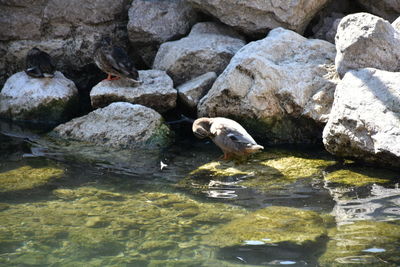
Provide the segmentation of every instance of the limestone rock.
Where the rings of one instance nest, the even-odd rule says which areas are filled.
[[[73,82],[64,77],[63,73],[56,71],[54,78],[43,78],[41,79],[29,77],[25,72],[19,72],[11,76],[5,84],[0,94],[0,117],[16,120],[27,120],[39,122],[61,122],[70,118],[77,106],[78,92]]]
[[[343,18],[339,24],[337,33],[335,39],[337,53],[335,61],[338,73],[342,76],[349,70],[370,67],[390,71],[400,71],[400,32],[396,31],[390,23],[376,16],[366,13],[359,13],[349,15]]]
[[[312,38],[325,40],[331,43],[335,43],[335,37],[337,30],[337,28],[341,20],[344,16],[345,15],[337,13],[333,13],[328,16],[321,18],[321,21],[314,28],[313,26],[313,30],[314,34]]]
[[[194,23],[196,18],[196,14],[192,8],[184,0],[168,1],[158,0],[154,1],[134,0],[132,3],[128,13],[129,15],[129,21],[127,28],[130,42],[142,52],[151,51],[151,53],[144,53],[144,56],[147,62],[151,64],[156,54],[158,48],[160,44],[183,36],[187,34]]]
[[[358,3],[362,6],[367,9],[368,12],[375,14],[387,20],[392,21],[393,21],[399,16],[400,12],[400,1],[398,0],[382,0],[378,1],[370,0],[358,0]]]
[[[283,27],[302,33],[309,22],[314,16],[328,1],[324,0],[287,1],[267,1],[263,0],[243,1],[215,0],[188,0],[195,7],[203,12],[210,14],[225,24],[232,26],[250,35],[265,35],[271,29],[278,27]]]
[[[335,74],[333,62],[335,55],[335,49],[334,45],[322,40],[309,40],[292,31],[278,28],[271,31],[267,37],[261,40],[250,43],[241,49],[233,58],[225,70],[217,79],[207,95],[202,98],[198,106],[199,116],[207,116],[214,117],[219,116],[235,118],[256,131],[261,138],[267,138],[274,142],[315,142],[322,130],[320,124],[326,122],[330,109],[337,80]]]
[[[370,68],[348,71],[337,87],[335,94],[335,98],[329,120],[323,132],[323,141],[326,148],[329,152],[338,156],[355,158],[370,162],[376,162],[387,166],[400,167],[400,161],[400,73],[389,72]]]
[[[400,17],[398,17],[392,24],[392,25],[396,30],[400,32]]]
[[[132,148],[142,146],[162,146],[168,143],[169,128],[163,124],[163,120],[160,114],[149,108],[139,105],[135,105],[130,103],[120,102],[115,102],[104,108],[98,109],[82,117],[76,118],[55,128],[52,134],[67,139],[88,142],[99,145],[121,148]]]
[[[228,27],[218,24],[209,22],[195,24],[188,36],[179,40],[164,43],[161,45],[154,61],[153,68],[167,71],[174,81],[175,85],[181,84],[193,78],[208,72],[212,71],[218,74],[222,72],[232,57],[245,43],[241,36],[237,34]]]
[[[179,99],[187,106],[194,109],[196,108],[198,103],[202,97],[206,94],[211,87],[215,80],[216,80],[217,76],[215,72],[208,72],[185,83],[177,87]]]
[[[133,84],[129,79],[122,79],[110,81],[102,81],[93,88],[90,93],[91,101],[93,108],[104,107],[113,102],[118,102],[120,101],[143,105],[156,110],[159,112],[164,112],[176,106],[177,91],[173,87],[173,83],[170,77],[164,71],[156,70],[147,70],[143,71],[139,71],[139,78],[142,82],[142,84],[138,85]]]

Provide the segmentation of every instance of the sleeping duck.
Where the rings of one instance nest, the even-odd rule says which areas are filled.
[[[26,59],[26,66],[25,70],[26,74],[32,77],[37,78],[50,78],[54,77],[54,73],[56,69],[53,61],[50,55],[43,51],[35,47],[28,52]]]
[[[106,36],[104,37],[96,44],[94,54],[94,60],[96,64],[100,69],[108,74],[107,80],[116,80],[122,77],[130,79],[138,83],[138,72],[135,67],[133,62],[127,54],[123,48],[113,45],[111,38]]]
[[[224,153],[223,159],[229,159],[233,156],[246,156],[264,148],[263,146],[257,144],[254,140],[240,124],[230,119],[220,117],[212,118],[207,118],[200,118],[194,121],[192,128],[194,135],[199,138],[204,138],[209,137]]]

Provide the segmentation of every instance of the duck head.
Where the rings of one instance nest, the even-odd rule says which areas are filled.
[[[195,136],[198,138],[202,139],[207,137],[211,137],[210,127],[211,127],[212,122],[210,118],[199,118],[193,122],[192,130]]]

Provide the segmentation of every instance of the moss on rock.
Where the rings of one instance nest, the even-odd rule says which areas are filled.
[[[337,183],[354,186],[362,186],[375,183],[380,184],[387,183],[399,177],[399,175],[393,171],[381,169],[374,168],[360,167],[353,166],[349,165],[342,169],[327,173],[324,177],[326,181]]]

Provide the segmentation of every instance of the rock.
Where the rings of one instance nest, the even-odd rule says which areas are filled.
[[[337,28],[341,20],[344,16],[345,15],[337,13],[333,13],[329,15],[331,16],[321,17],[321,22],[314,27],[313,26],[313,30],[314,34],[312,38],[325,40],[331,43],[335,43],[335,36],[337,32]]]
[[[399,16],[400,12],[400,1],[396,0],[382,0],[378,1],[370,0],[357,0],[358,3],[369,12],[373,14],[377,15],[385,19],[386,20],[393,21]]]
[[[207,72],[212,72],[221,73],[232,57],[245,43],[242,37],[227,27],[216,23],[208,22],[195,24],[188,36],[177,41],[163,43],[157,53],[153,66],[154,69],[165,70],[172,78],[175,84],[178,85]]]
[[[0,40],[5,41],[0,44],[0,85],[10,75],[22,69],[25,63],[26,52],[35,46],[49,53],[56,60],[58,69],[64,73],[71,72],[93,62],[92,56],[95,42],[101,33],[113,33],[113,37],[119,41],[127,40],[127,32],[126,28],[128,4],[128,0],[118,0],[114,1],[104,0],[73,0],[69,1],[53,0],[19,1],[1,1],[0,6]]]
[[[200,101],[198,108],[199,116],[218,117],[216,116],[232,117],[240,121],[254,133],[260,135],[256,138],[267,138],[272,142],[315,142],[321,134],[321,124],[327,121],[336,83],[333,61],[335,56],[335,46],[323,40],[309,40],[291,31],[280,28],[271,31],[267,37],[261,40],[250,43],[241,49],[233,58],[223,73],[218,77],[210,91]]]
[[[177,87],[179,97],[183,104],[192,109],[196,108],[199,101],[208,91],[211,87],[215,80],[216,80],[217,76],[215,72],[208,72],[185,83]]]
[[[173,87],[173,83],[170,77],[164,71],[156,70],[147,70],[143,71],[139,71],[139,78],[143,83],[139,85],[134,85],[129,79],[122,79],[110,81],[105,80],[96,85],[90,92],[91,103],[93,108],[104,107],[113,102],[126,102],[143,105],[152,108],[159,112],[164,112],[176,106],[177,91]]]
[[[41,79],[29,77],[25,72],[19,72],[11,76],[5,84],[0,94],[0,116],[6,118],[14,120],[26,120],[38,122],[61,122],[69,119],[77,107],[78,102],[78,92],[73,82],[64,77],[63,73],[56,71],[54,78],[45,78]]]
[[[265,1],[261,0],[253,1],[240,1],[234,2],[227,0],[188,0],[196,8],[215,17],[225,24],[232,26],[249,35],[260,35],[264,36],[271,29],[278,27],[282,27],[293,30],[297,32],[302,33],[314,15],[329,1],[325,0],[288,1]]]
[[[392,25],[396,30],[400,32],[400,17],[398,17],[392,24]]]
[[[337,87],[335,94],[335,98],[330,116],[327,124],[323,132],[323,141],[326,148],[330,153],[342,157],[348,157],[381,164],[386,166],[399,167],[400,163],[400,117],[400,73],[389,72],[370,68],[349,71]]]
[[[335,39],[337,53],[335,61],[338,73],[342,76],[350,69],[357,69],[369,67],[390,71],[400,71],[400,33],[396,31],[390,23],[376,16],[366,13],[358,13],[344,17],[339,24],[337,33]]]
[[[158,146],[164,146],[169,143],[168,136],[170,133],[169,128],[163,124],[163,120],[160,114],[149,108],[139,105],[134,105],[130,103],[120,102],[115,102],[104,108],[98,109],[85,116],[71,120],[70,122],[60,125],[53,130],[52,135],[59,136],[63,138],[93,143],[99,145],[122,148],[134,148],[140,146],[147,146],[151,147]]]
[[[145,61],[151,65],[158,49],[159,45],[167,41],[179,38],[187,34],[194,23],[196,19],[196,14],[192,8],[183,0],[169,1],[158,0],[154,1],[134,0],[132,3],[128,13],[129,17],[129,21],[127,28],[130,42],[138,49],[143,52],[151,50],[151,53],[144,53]]]

